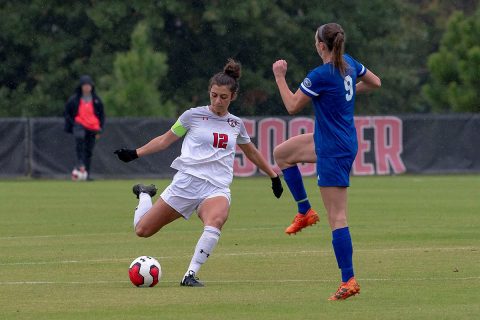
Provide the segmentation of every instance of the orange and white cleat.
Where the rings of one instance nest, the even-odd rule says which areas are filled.
[[[292,223],[289,227],[286,228],[285,232],[290,235],[291,234],[295,234],[303,229],[303,228],[316,224],[319,220],[318,214],[312,209],[310,208],[307,212],[306,214],[302,214],[298,213],[295,217]]]
[[[335,300],[344,300],[352,296],[356,295],[360,293],[360,287],[355,278],[353,277],[346,282],[342,282],[335,294],[331,296],[328,300],[332,301]]]

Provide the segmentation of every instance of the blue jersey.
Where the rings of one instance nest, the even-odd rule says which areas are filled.
[[[358,147],[357,138],[354,122],[355,87],[358,77],[365,75],[367,68],[345,53],[344,58],[347,64],[346,76],[342,76],[339,70],[333,67],[332,63],[328,63],[320,66],[311,71],[300,85],[300,90],[312,99],[315,111],[315,130],[314,134],[315,146],[317,157],[342,157],[351,156],[355,157]]]

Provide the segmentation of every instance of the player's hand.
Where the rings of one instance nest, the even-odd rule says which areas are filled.
[[[120,148],[122,149],[118,149],[113,153],[117,155],[119,159],[125,162],[129,162],[134,160],[138,158],[138,155],[135,149],[133,151],[132,149]]]
[[[274,194],[276,198],[280,198],[283,192],[283,188],[280,177],[277,175],[276,177],[272,178],[271,177],[272,185],[272,189]]]
[[[288,65],[286,61],[284,60],[277,60],[273,65],[272,67],[275,78],[281,77],[285,77],[288,67]]]

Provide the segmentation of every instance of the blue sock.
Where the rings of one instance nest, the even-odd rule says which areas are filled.
[[[286,183],[298,206],[298,213],[305,214],[311,208],[304,186],[301,174],[299,169],[296,165],[282,170],[284,175],[284,179]]]
[[[343,282],[347,282],[350,278],[354,276],[353,264],[352,260],[353,254],[353,249],[352,242],[348,226],[343,228],[337,229],[332,232],[332,243],[335,254],[337,260],[338,266],[341,270],[342,280]]]

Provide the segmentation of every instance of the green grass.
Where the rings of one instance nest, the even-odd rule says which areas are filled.
[[[330,302],[326,300],[339,284],[339,273],[331,247],[331,234],[324,216],[324,210],[313,177],[305,180],[312,204],[322,215],[320,223],[294,236],[287,236],[282,232],[294,216],[295,208],[288,192],[278,201],[272,196],[267,178],[235,179],[232,187],[233,202],[229,220],[224,229],[218,246],[199,275],[206,284],[206,288],[180,288],[178,283],[188,264],[196,242],[202,231],[200,222],[195,216],[189,221],[177,221],[149,239],[138,238],[133,234],[132,213],[137,203],[130,190],[133,181],[97,181],[90,183],[73,183],[69,181],[0,181],[0,319],[334,319],[477,319],[480,311],[480,176],[402,176],[398,177],[354,177],[349,192],[349,221],[355,248],[354,259],[356,274],[362,287],[362,294],[343,302]],[[139,255],[157,256],[162,266],[163,276],[156,288],[135,288],[130,284],[127,273],[130,262]],[[163,189],[170,181],[163,180],[153,182]]]

